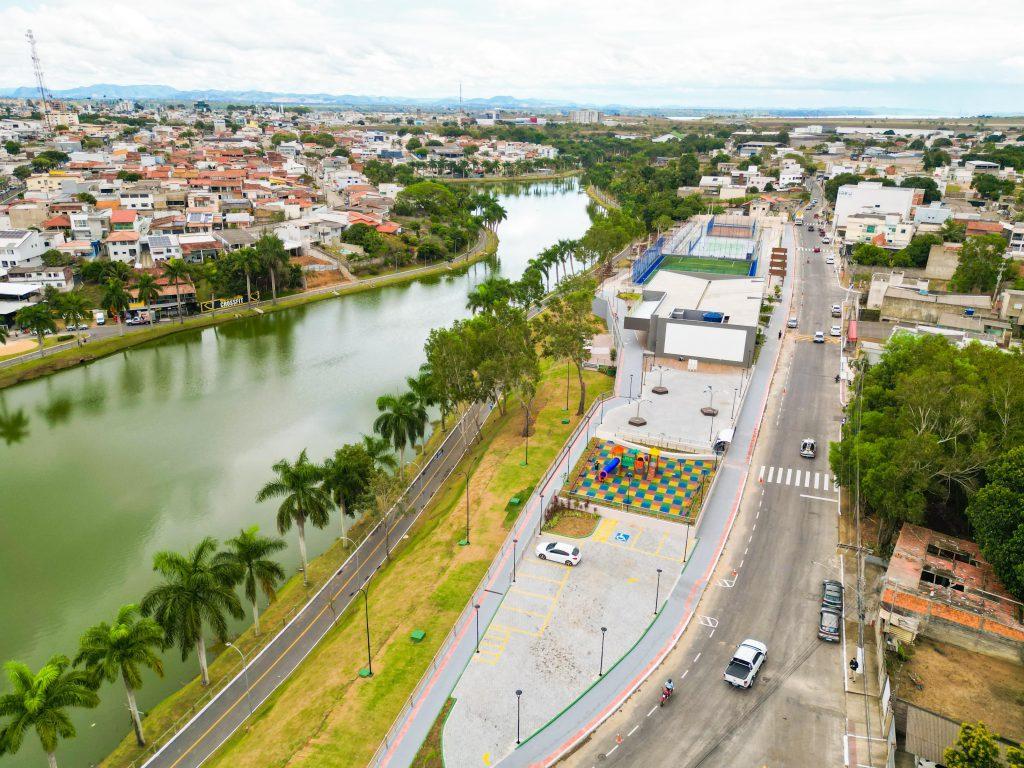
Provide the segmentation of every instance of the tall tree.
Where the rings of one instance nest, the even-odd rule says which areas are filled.
[[[65,655],[54,655],[36,674],[24,663],[9,660],[4,666],[10,685],[10,692],[0,696],[0,718],[7,718],[0,728],[0,754],[15,754],[21,749],[26,732],[34,730],[47,757],[50,768],[57,768],[56,751],[59,740],[73,738],[77,732],[66,710],[73,708],[94,708],[99,704],[99,699],[86,672],[69,669],[71,662]]]
[[[15,315],[15,322],[21,329],[30,331],[36,336],[39,347],[40,356],[44,355],[45,333],[56,333],[56,324],[50,307],[44,302],[40,302],[19,309]]]
[[[90,302],[82,292],[76,289],[63,294],[60,301],[60,315],[65,324],[65,327],[70,329],[84,322],[89,316]]]
[[[1016,274],[1016,265],[1006,255],[1006,242],[1000,235],[991,234],[967,238],[961,247],[958,265],[949,284],[956,290],[966,292],[976,291],[989,293],[998,288],[999,283],[1004,279],[1012,279]]]
[[[113,625],[102,622],[88,629],[81,638],[78,653],[74,661],[75,666],[84,665],[86,670],[94,679],[97,685],[103,681],[114,682],[119,676],[124,684],[132,721],[138,745],[145,746],[143,727],[135,695],[142,685],[141,667],[147,667],[163,677],[162,660],[156,651],[164,644],[164,632],[154,619],[139,616],[139,608],[134,605],[125,605],[119,611]]]
[[[130,298],[122,281],[118,278],[109,278],[103,287],[103,291],[101,301],[104,308],[117,317],[121,334],[124,334],[126,316],[130,302]]]
[[[363,435],[361,443],[372,461],[376,471],[392,471],[397,468],[397,460],[390,445],[387,440],[376,435]]]
[[[190,278],[190,267],[181,259],[174,258],[168,260],[161,265],[161,269],[165,278],[171,281],[175,289],[176,306],[180,324],[183,324],[184,318],[182,310],[180,294],[180,287],[182,283],[187,282]]]
[[[227,541],[226,557],[243,574],[242,581],[244,592],[252,607],[253,613],[255,634],[260,635],[258,592],[262,591],[269,602],[273,602],[276,596],[276,587],[286,576],[280,564],[270,557],[287,546],[281,539],[260,536],[258,525],[241,531],[239,535]]]
[[[205,630],[207,626],[219,641],[226,642],[228,633],[227,614],[239,620],[245,615],[233,588],[242,576],[237,567],[224,553],[217,552],[217,541],[211,537],[206,537],[186,555],[163,550],[154,555],[153,569],[163,577],[164,581],[148,591],[141,602],[141,610],[144,616],[152,616],[165,632],[165,647],[177,644],[183,661],[191,650],[195,650],[200,664],[202,684],[209,685]]]
[[[362,443],[343,444],[323,465],[323,485],[339,510],[341,521],[342,535],[346,537],[345,516],[355,517],[351,505],[366,493],[372,476],[376,470],[374,459]]]
[[[262,268],[267,272],[270,280],[272,295],[272,302],[276,304],[277,299],[276,286],[276,279],[278,271],[288,263],[288,256],[283,243],[277,235],[271,234],[264,234],[256,241],[254,248]]]
[[[583,415],[585,408],[586,396],[585,381],[583,375],[583,364],[589,357],[587,345],[597,329],[598,323],[591,310],[594,286],[594,281],[581,277],[574,279],[553,297],[547,306],[547,311],[538,318],[538,326],[545,353],[553,357],[565,360],[576,368],[580,392],[577,415]]]
[[[139,275],[136,285],[137,300],[146,305],[148,321],[151,325],[153,321],[152,303],[160,297],[160,291],[157,279],[150,273],[144,272]]]
[[[384,438],[390,441],[393,447],[400,452],[400,470],[404,468],[404,451],[407,446],[414,446],[417,440],[424,435],[428,419],[426,410],[411,391],[400,395],[384,395],[378,398],[376,404],[380,414],[373,424],[373,429]]]
[[[251,278],[251,273],[261,268],[261,260],[256,250],[251,247],[246,247],[235,252],[234,256],[238,264],[244,271],[246,283],[246,299],[248,303],[252,303]]]
[[[998,745],[996,741],[997,737],[982,723],[962,723],[956,743],[944,751],[944,764],[949,768],[1001,768],[1002,764]]]
[[[283,534],[289,531],[294,523],[297,528],[304,584],[308,584],[308,563],[305,538],[305,528],[307,521],[317,528],[323,528],[329,523],[331,502],[327,492],[322,485],[322,468],[308,460],[307,451],[303,449],[293,464],[284,459],[275,463],[272,468],[277,477],[263,486],[255,498],[258,503],[273,498],[282,498],[277,513],[276,522],[279,533]]]

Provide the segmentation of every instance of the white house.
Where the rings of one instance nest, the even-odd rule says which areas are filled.
[[[141,252],[140,236],[138,232],[127,230],[123,231],[115,231],[108,234],[106,241],[107,253],[111,261],[120,261],[134,266],[139,260]]]
[[[150,253],[151,258],[155,262],[161,262],[177,258],[182,258],[182,251],[177,235],[171,234],[164,234],[160,235],[150,235],[146,240]]]
[[[840,228],[845,227],[848,219],[852,214],[869,213],[878,215],[897,214],[905,221],[910,219],[911,208],[924,200],[922,190],[897,187],[887,187],[878,182],[863,181],[855,185],[845,185],[839,188],[835,205],[835,225]]]
[[[62,292],[70,291],[74,286],[73,272],[71,266],[57,266],[53,267],[41,266],[21,266],[8,269],[7,280],[12,283],[33,283],[45,286],[52,285]]]
[[[871,243],[891,250],[900,250],[908,245],[916,230],[915,224],[903,221],[898,214],[855,213],[847,217],[844,244]]]
[[[11,267],[35,266],[42,264],[41,256],[45,249],[44,239],[39,232],[32,230],[1,230],[0,235],[0,277],[5,276]]]

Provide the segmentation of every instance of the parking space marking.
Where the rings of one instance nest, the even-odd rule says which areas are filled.
[[[509,591],[516,594],[536,598],[543,600],[551,600],[553,595],[533,592],[519,588],[518,585],[512,587]],[[553,583],[559,584],[562,582],[554,582]]]
[[[592,540],[596,542],[607,542],[608,540],[615,531],[618,524],[617,520],[610,518],[603,518],[592,536]]]
[[[509,606],[507,610],[520,614],[542,619],[547,618],[549,612],[542,613],[519,608],[514,606]]]
[[[517,575],[518,578],[525,578],[558,585],[562,584],[562,580],[537,575],[520,570],[520,571]]]

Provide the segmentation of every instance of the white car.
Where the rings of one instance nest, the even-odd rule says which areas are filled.
[[[579,548],[570,543],[558,541],[542,543],[537,546],[536,553],[541,560],[551,560],[562,563],[568,566],[575,566],[579,564],[581,560],[581,556]]]
[[[835,263],[834,257],[830,255],[826,257],[826,264],[827,264],[831,265]]]
[[[823,331],[816,331],[813,338],[813,343],[825,343],[825,337]]]
[[[805,438],[801,443],[799,452],[801,457],[814,459],[816,456],[816,441],[811,438]]]
[[[745,639],[737,648],[723,676],[725,681],[736,687],[749,688],[753,683],[756,676],[766,657],[767,649],[764,643],[751,639]]]
[[[833,325],[829,330],[830,336],[837,337],[841,336],[841,326],[837,325]]]

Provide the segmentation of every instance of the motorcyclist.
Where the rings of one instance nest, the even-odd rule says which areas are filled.
[[[666,694],[670,696],[674,691],[675,686],[671,678],[668,678],[664,685],[664,690]]]

